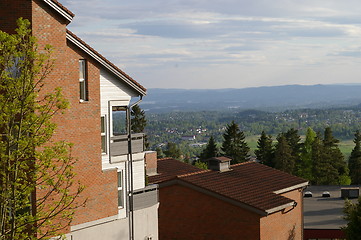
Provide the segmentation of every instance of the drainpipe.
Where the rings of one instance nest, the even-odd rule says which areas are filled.
[[[133,162],[132,151],[132,147],[131,120],[131,109],[136,105],[142,101],[142,96],[138,96],[140,97],[140,99],[128,107],[127,115],[127,119],[128,149],[128,166],[129,186],[128,201],[129,207],[128,205],[129,217],[129,238],[130,240],[134,240],[134,213],[133,192],[134,188],[133,177]]]

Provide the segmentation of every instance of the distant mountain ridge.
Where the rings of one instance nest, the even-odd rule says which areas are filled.
[[[158,89],[148,89],[148,93],[141,104],[141,107],[147,111],[154,112],[189,111],[236,110],[253,109],[271,111],[282,111],[287,109],[308,108],[323,108],[349,106],[361,104],[361,85],[352,85],[347,84],[343,85],[291,85],[264,87],[258,87],[238,89]]]

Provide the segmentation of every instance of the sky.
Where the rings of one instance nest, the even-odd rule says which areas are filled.
[[[355,0],[223,0],[60,0],[61,3],[74,13],[76,18],[67,27],[73,32],[132,77],[147,88],[174,88],[199,89],[240,88],[297,84],[303,85],[361,83],[361,1]]]

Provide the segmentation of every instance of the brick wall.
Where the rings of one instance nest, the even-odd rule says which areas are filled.
[[[30,20],[32,15],[31,12],[31,0],[1,0],[0,3],[0,29],[3,31],[10,33],[14,33],[16,31],[14,31],[17,26],[16,24],[16,20],[20,17],[22,17]]]
[[[190,240],[215,239],[235,239],[250,240],[259,239],[260,234],[259,223],[259,215],[236,206],[227,203],[223,201],[183,186],[177,185],[171,185],[173,186],[161,187],[159,193],[160,200],[159,213],[159,239],[185,239]]]
[[[302,201],[302,193],[298,190],[293,190],[295,191],[288,192],[281,195],[294,200],[297,202],[297,206],[294,208],[290,207],[278,212],[271,214],[266,217],[261,217],[261,240],[285,239],[302,240]],[[290,236],[294,236],[294,238],[289,238]]]
[[[39,47],[49,44],[54,47],[55,68],[46,80],[45,91],[50,91],[55,88],[60,86],[65,96],[70,102],[70,107],[65,114],[56,116],[54,121],[59,125],[53,138],[54,141],[64,140],[68,142],[74,143],[73,151],[73,155],[78,161],[75,166],[74,170],[77,174],[77,178],[86,188],[78,202],[86,201],[85,207],[78,209],[72,224],[74,225],[99,219],[115,215],[118,213],[117,202],[117,170],[102,172],[101,159],[100,116],[100,66],[91,58],[71,43],[66,41],[66,22],[45,4],[40,1],[34,1],[33,6],[33,33],[38,39]],[[79,99],[79,59],[87,59],[87,70],[89,101],[80,103]]]
[[[0,5],[0,29],[9,32],[16,26],[15,22],[18,17],[22,16],[31,20],[33,33],[38,39],[39,49],[41,49],[47,44],[53,45],[54,51],[52,57],[55,59],[55,68],[47,78],[45,82],[44,93],[60,86],[65,96],[70,102],[70,107],[65,114],[56,116],[54,120],[58,125],[56,132],[52,140],[55,141],[64,140],[68,142],[74,143],[72,156],[79,160],[74,167],[77,177],[86,188],[79,200],[81,202],[87,199],[85,207],[78,209],[72,224],[74,225],[118,214],[117,201],[117,170],[102,172],[101,161],[100,120],[100,66],[88,56],[66,40],[66,20],[40,0],[1,0]],[[79,101],[79,59],[87,59],[88,77],[89,101],[81,103]]]

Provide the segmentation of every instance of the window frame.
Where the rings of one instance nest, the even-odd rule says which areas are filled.
[[[107,119],[106,115],[102,115],[104,116],[101,116],[101,149],[102,155],[107,155],[108,151],[108,147],[107,130]],[[103,140],[104,142],[104,147],[103,144]]]
[[[79,59],[79,96],[80,102],[83,102],[88,101],[88,84],[87,67],[87,63],[86,59]]]
[[[124,193],[124,183],[123,172],[122,170],[118,170],[117,173],[117,189],[118,195],[117,193],[118,199],[118,209],[123,209],[125,208]]]

